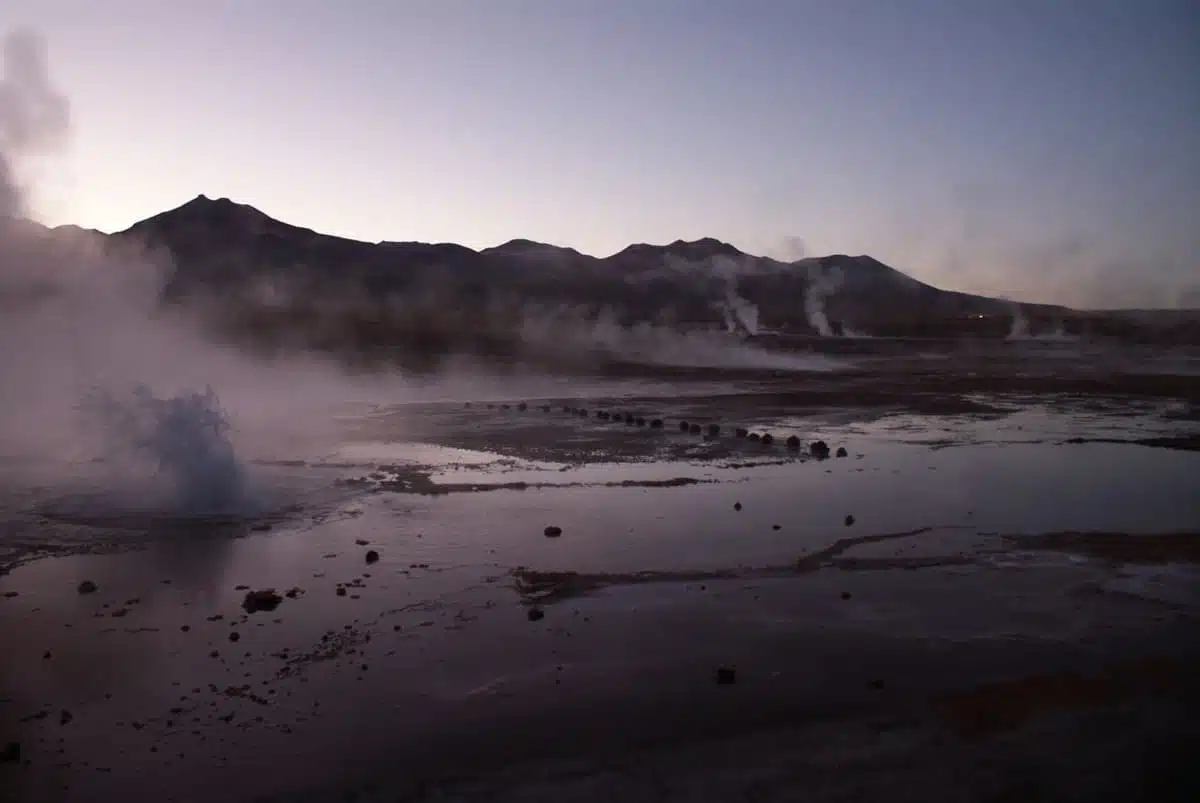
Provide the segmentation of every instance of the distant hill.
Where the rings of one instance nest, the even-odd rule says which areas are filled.
[[[263,348],[302,347],[336,350],[365,360],[388,359],[401,353],[422,358],[459,352],[528,358],[530,350],[555,351],[571,340],[561,333],[643,325],[681,329],[730,329],[744,336],[842,334],[930,337],[1005,337],[1019,317],[1023,331],[1069,333],[1110,331],[1120,337],[1138,337],[1154,328],[1133,320],[943,290],[917,280],[869,256],[833,255],[787,262],[746,254],[729,244],[709,238],[658,245],[639,243],[601,259],[574,249],[519,239],[479,251],[458,244],[387,241],[373,243],[328,235],[279,221],[248,205],[201,195],[181,206],[139,222],[110,236],[72,227],[40,231],[45,237],[67,243],[98,238],[110,249],[143,248],[169,253],[172,272],[166,287],[166,300],[203,307],[213,325],[240,341]],[[1197,329],[1194,320],[1169,329]]]
[[[217,290],[227,298],[236,288],[265,280],[286,282],[299,294],[359,293],[375,299],[386,296],[402,302],[430,297],[473,305],[504,296],[544,306],[571,305],[596,313],[607,307],[626,320],[668,321],[680,325],[722,325],[726,298],[733,295],[756,307],[761,327],[802,332],[812,328],[805,302],[815,292],[831,321],[863,329],[920,318],[1010,314],[1012,302],[937,289],[867,256],[837,255],[786,262],[745,254],[733,246],[711,238],[665,245],[635,244],[603,259],[571,249],[520,239],[478,252],[460,245],[389,241],[370,243],[327,235],[276,220],[251,206],[200,196],[179,207],[147,219],[116,235],[169,249],[178,267],[173,290],[182,294]],[[1058,309],[1025,304],[1030,310]]]

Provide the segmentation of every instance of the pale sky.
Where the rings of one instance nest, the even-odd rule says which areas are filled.
[[[0,31],[29,27],[46,37],[52,78],[71,101],[72,133],[67,149],[41,166],[36,208],[42,221],[116,230],[202,194],[245,202],[287,222],[365,240],[455,241],[479,249],[519,237],[568,246],[603,257],[631,243],[717,237],[752,253],[789,257],[788,238],[802,238],[807,254],[867,253],[936,285],[1079,305],[1200,305],[1200,5],[1193,0],[197,0],[2,0]]]

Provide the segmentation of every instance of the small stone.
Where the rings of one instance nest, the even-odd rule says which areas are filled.
[[[812,456],[820,459],[829,458],[830,450],[827,444],[823,441],[816,441],[810,444],[809,451]]]
[[[534,622],[542,620],[545,615],[541,608],[533,607],[527,611],[527,617],[529,621]]]
[[[701,426],[698,424],[692,424],[689,429],[690,434],[700,434],[702,430]]]
[[[709,436],[715,438],[719,436],[721,427],[717,424],[709,424],[707,431]]]
[[[380,557],[379,553],[375,550],[370,550],[365,554],[365,559],[367,564],[373,564],[379,561]]]
[[[262,589],[248,592],[245,596],[242,606],[246,613],[251,614],[262,611],[268,612],[276,609],[281,603],[283,598],[273,589]]]
[[[20,763],[21,759],[21,744],[18,742],[8,742],[0,753],[0,763]]]
[[[739,502],[735,502],[733,506],[734,510],[739,512],[741,511],[743,507],[741,503]]]
[[[682,432],[688,432],[690,428],[689,422],[685,421],[681,421],[679,425],[679,430]]]
[[[190,631],[190,626],[185,624],[180,627],[180,630],[185,633]]]
[[[49,660],[53,657],[51,651],[47,650],[46,650],[43,655],[43,660]]]
[[[870,684],[871,688],[877,690],[882,690],[885,684],[883,679],[873,679]]]
[[[89,580],[85,580],[78,585],[77,590],[79,594],[90,594],[95,593],[98,589],[97,585],[93,582]]]
[[[772,528],[775,532],[781,530],[781,525],[777,524],[773,524]]]
[[[240,635],[237,631],[233,631],[229,634],[228,638],[230,642],[238,642],[240,639]]]
[[[72,722],[74,718],[71,712],[65,709],[60,711],[60,725],[64,726]]]
[[[801,442],[798,436],[792,435],[787,438],[786,445],[789,450],[796,451],[801,447]]]
[[[259,522],[252,525],[251,531],[256,532],[264,532],[272,530],[272,524],[268,522]]]
[[[841,599],[843,600],[847,600],[851,599],[851,595],[850,592],[843,591],[841,594]]]
[[[545,527],[544,532],[545,537],[550,538],[556,538],[561,536],[563,531],[561,527],[552,525]]]
[[[734,685],[736,682],[736,670],[729,667],[720,667],[716,669],[715,677],[717,685]]]
[[[848,453],[845,447],[839,447],[836,452],[836,458],[844,458],[848,456]]]
[[[521,402],[517,405],[517,409],[522,412],[527,411],[528,407],[527,402]]]
[[[339,586],[336,590],[336,596],[343,597],[347,595],[347,592],[345,588]]]
[[[365,539],[356,539],[355,544],[359,546],[365,546],[369,545],[369,541]]]
[[[661,429],[664,427],[664,423],[662,419],[653,419],[650,423],[650,427],[653,429]]]
[[[744,439],[748,437],[749,433],[749,429],[739,427],[735,429],[735,436],[738,438]]]
[[[855,517],[852,515],[847,515],[844,520],[844,524],[848,527],[853,525],[855,522]]]
[[[20,594],[15,591],[8,591],[3,594],[3,597],[8,599],[15,598]]]
[[[758,442],[761,440],[761,436],[757,433],[750,433],[747,435],[747,439],[753,442]]]
[[[774,440],[772,435],[768,433],[764,433],[761,438],[761,443],[765,445],[772,445]]]

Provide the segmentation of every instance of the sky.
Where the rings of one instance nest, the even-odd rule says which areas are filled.
[[[116,230],[201,195],[233,198],[290,223],[364,240],[453,241],[479,249],[523,237],[606,257],[631,243],[718,238],[751,253],[790,258],[831,253],[868,254],[937,286],[1080,306],[1200,306],[1200,2],[1193,0],[428,0],[3,0],[0,30],[33,29],[46,39],[51,79],[70,100],[71,132],[62,148],[21,165],[41,221]]]

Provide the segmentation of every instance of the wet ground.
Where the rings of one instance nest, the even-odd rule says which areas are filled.
[[[861,360],[835,372],[807,375],[702,373],[534,398],[516,393],[436,404],[369,408],[347,418],[344,439],[327,453],[246,456],[258,487],[271,489],[270,503],[254,516],[190,517],[106,507],[42,484],[6,494],[0,589],[0,799],[49,801],[170,800],[925,800],[1194,799],[1198,778],[1185,745],[1196,742],[1200,532],[1200,379],[1180,370],[1117,373],[1107,361],[1020,350],[1013,354]],[[246,594],[275,589],[263,610]]]

